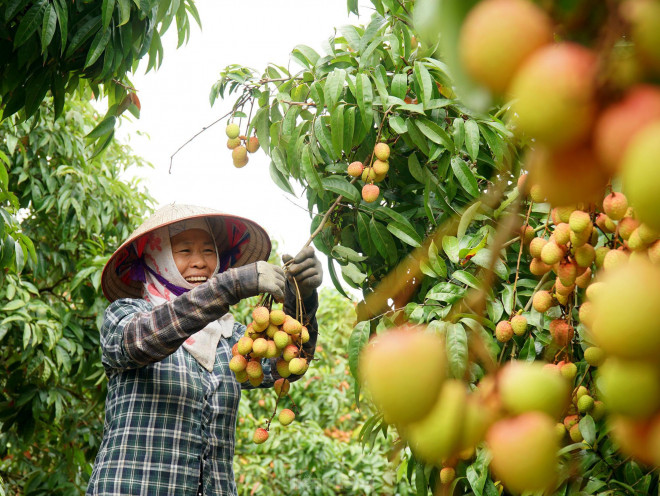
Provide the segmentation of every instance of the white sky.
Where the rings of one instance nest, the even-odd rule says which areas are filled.
[[[347,24],[366,23],[371,14],[365,5],[360,19],[347,15],[346,0],[246,0],[231,3],[225,0],[196,0],[202,23],[202,31],[194,25],[188,44],[176,50],[176,31],[171,27],[164,42],[165,51],[162,65],[158,71],[144,74],[144,69],[139,69],[133,79],[142,106],[140,119],[128,124],[124,123],[118,133],[119,139],[129,143],[136,153],[153,164],[156,168],[135,171],[160,206],[171,202],[195,204],[250,218],[260,223],[279,244],[281,253],[296,254],[308,239],[310,220],[304,195],[297,199],[278,188],[270,178],[268,157],[261,151],[251,155],[249,163],[239,170],[232,165],[231,152],[226,147],[225,122],[218,123],[196,139],[174,157],[172,173],[168,174],[170,157],[176,149],[196,133],[230,110],[232,100],[218,100],[211,109],[208,97],[212,84],[219,79],[220,70],[233,63],[254,68],[260,73],[269,62],[288,66],[290,53],[297,44],[309,45],[323,55],[320,44],[333,34],[333,28]],[[327,273],[324,278],[324,286],[333,286]],[[296,71],[301,68],[292,62],[291,69]],[[320,255],[325,268],[325,256]]]

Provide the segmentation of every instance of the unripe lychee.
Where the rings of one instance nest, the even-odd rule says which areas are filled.
[[[560,295],[566,297],[570,295],[574,290],[575,289],[575,285],[576,284],[572,283],[569,285],[564,285],[560,278],[558,277],[555,282],[555,291]]]
[[[579,424],[575,424],[570,428],[569,432],[569,436],[574,443],[578,443],[583,441],[583,436],[580,430],[579,429]]]
[[[231,139],[231,138],[227,140],[227,148],[232,150],[239,146],[241,144],[241,140],[239,138],[235,138]]]
[[[299,375],[305,371],[307,363],[305,359],[298,357],[293,357],[289,362],[289,369],[292,374]]]
[[[254,340],[252,348],[253,348],[252,352],[255,357],[264,357],[268,349],[268,344],[265,338],[258,338]]]
[[[590,226],[591,222],[589,213],[580,210],[576,210],[570,215],[569,222],[570,229],[576,233],[581,233]]]
[[[638,59],[649,73],[657,75],[660,74],[660,6],[656,0],[627,0],[621,4],[620,12],[630,26],[630,34]]]
[[[559,218],[560,222],[568,223],[570,218],[571,213],[576,210],[576,205],[569,205],[567,206],[560,206],[555,208],[557,214]]]
[[[372,167],[365,167],[363,170],[361,178],[365,183],[370,183],[374,181],[376,176],[376,174]]]
[[[280,424],[285,426],[291,424],[295,418],[295,414],[292,410],[288,409],[284,409],[280,411],[278,418]]]
[[[534,238],[535,240],[535,233],[534,229],[530,226],[526,225],[521,228],[521,229],[520,233],[524,244],[529,244]]]
[[[539,291],[534,294],[533,299],[533,307],[536,311],[540,313],[544,313],[551,308],[554,304],[553,297],[549,291]]]
[[[264,332],[268,328],[270,324],[269,321],[264,322],[262,319],[261,321],[257,322],[258,321],[253,321],[250,325],[250,335],[253,339],[257,339],[256,338],[253,334],[260,334]]]
[[[631,233],[627,241],[627,246],[630,250],[635,251],[643,251],[646,247],[646,243],[643,242],[639,234],[639,227]]]
[[[560,442],[562,441],[567,432],[566,428],[562,422],[556,422],[555,426],[557,437]]]
[[[543,248],[541,252],[541,259],[545,264],[549,265],[553,265],[560,261],[564,255],[564,251],[560,248],[556,242],[550,240]]]
[[[267,307],[262,306],[258,306],[253,309],[252,316],[254,322],[260,325],[266,325],[270,323],[270,313]]]
[[[227,137],[231,139],[235,139],[239,137],[240,131],[239,125],[235,123],[231,123],[227,125],[226,129],[226,133]]]
[[[270,323],[265,331],[268,338],[273,339],[275,334],[275,333],[279,331],[279,327]]]
[[[390,154],[390,150],[389,146],[385,143],[380,142],[376,144],[374,148],[374,153],[378,160],[383,161],[388,161]]]
[[[580,398],[586,395],[589,395],[589,391],[587,387],[586,387],[582,385],[577,388],[577,389],[575,393],[575,398],[574,402],[576,405]]]
[[[601,268],[605,257],[610,250],[610,248],[606,246],[602,246],[595,249],[595,264],[597,268]]]
[[[549,329],[553,339],[559,348],[570,348],[571,343],[574,336],[574,328],[566,321],[562,319],[556,319],[550,322]]]
[[[588,395],[584,395],[578,400],[577,405],[578,411],[583,414],[588,413],[593,409],[594,403],[594,399]]]
[[[547,244],[547,240],[542,237],[537,237],[530,241],[529,249],[531,256],[535,258],[540,258],[543,247]]]
[[[421,419],[431,408],[435,402],[446,375],[446,353],[443,341],[439,336],[415,330],[402,328],[389,331],[376,337],[364,348],[360,361],[360,378],[365,388],[370,394],[377,407],[383,412],[389,423],[405,424]]]
[[[278,348],[273,340],[267,340],[267,349],[265,354],[265,358],[274,358],[280,355],[280,349]]]
[[[245,146],[241,145],[232,150],[232,158],[234,165],[239,166],[238,164],[243,164],[244,166],[247,162],[248,157],[247,156],[247,150]]]
[[[606,255],[603,261],[603,269],[608,270],[612,270],[617,267],[625,265],[628,260],[628,255],[624,251],[616,249],[618,250],[610,250]]]
[[[505,343],[509,341],[513,336],[513,329],[509,321],[501,321],[497,324],[495,332],[496,338],[499,342]]]
[[[269,434],[265,429],[261,428],[257,428],[254,433],[253,438],[253,442],[257,444],[261,444],[265,442],[268,438]]]
[[[570,240],[570,232],[571,228],[568,223],[559,223],[555,228],[553,232],[556,243],[562,245],[566,245]]]
[[[544,492],[554,483],[557,471],[557,453],[559,446],[555,426],[555,421],[547,415],[539,412],[528,412],[516,417],[500,420],[490,427],[486,437],[487,444],[492,456],[491,467],[495,475],[509,491],[520,493],[527,491],[536,492]]]
[[[603,401],[611,412],[620,414],[639,419],[648,417],[657,412],[660,407],[660,374],[656,364],[639,361],[621,360],[614,358],[608,358],[598,370],[598,386],[601,392]]]
[[[290,388],[290,381],[284,378],[280,378],[275,381],[274,385],[274,389],[278,397],[283,397],[289,392]]]
[[[527,320],[525,316],[521,315],[515,315],[511,320],[511,326],[515,335],[518,336],[522,336],[526,334],[527,328]]]
[[[571,362],[568,362],[563,364],[560,368],[560,372],[562,376],[572,382],[575,378],[577,374],[577,367],[575,363]]]
[[[281,376],[279,377],[285,378],[289,377],[291,374],[287,361],[283,359],[278,359],[276,363],[276,367],[277,373]]]
[[[637,229],[640,238],[643,243],[648,244],[653,242],[658,239],[659,235],[658,231],[649,227],[647,224],[641,223]]]
[[[551,147],[567,147],[580,141],[587,136],[591,128],[595,112],[595,81],[596,57],[593,52],[575,43],[560,42],[550,44],[535,50],[528,60],[515,75],[511,83],[512,115],[517,127],[526,134]]]
[[[657,187],[660,182],[660,169],[657,165],[657,160],[660,155],[660,121],[644,127],[633,137],[628,148],[625,153],[622,164],[622,181],[629,201],[640,220],[653,229],[660,230],[660,198]]]
[[[258,138],[254,136],[253,136],[248,139],[246,144],[246,148],[249,153],[254,153],[258,150],[260,146]]]
[[[244,336],[239,339],[237,343],[237,350],[240,355],[246,355],[252,351],[253,341],[250,337]]]
[[[625,217],[620,220],[617,226],[617,231],[622,238],[627,240],[633,232],[633,231],[639,227],[640,223],[639,221],[630,217]]]
[[[624,194],[614,191],[603,199],[603,211],[610,219],[615,220],[623,219],[624,216],[628,210],[628,200]]]
[[[660,264],[660,240],[657,240],[650,245],[647,250],[647,254],[651,262],[655,264]]]
[[[539,276],[543,275],[552,270],[552,266],[546,264],[538,258],[533,258],[530,264],[530,272],[534,275]]]
[[[574,257],[578,266],[585,268],[591,266],[595,259],[595,251],[594,247],[590,244],[585,244],[581,246],[574,249]]]
[[[520,175],[517,181],[517,188],[519,192],[522,196],[526,196],[528,193],[529,186],[527,182],[528,177],[528,173],[525,173]]]
[[[607,286],[604,282],[600,281],[596,281],[589,285],[585,293],[589,300],[594,301],[598,299],[604,293]]]
[[[452,467],[443,467],[440,471],[440,483],[443,484],[449,484],[453,482],[455,478],[455,469]]]
[[[299,333],[300,341],[300,342],[304,344],[308,342],[310,338],[310,335],[308,330],[306,326],[303,326],[300,335]]]
[[[530,188],[530,197],[534,203],[543,203],[546,201],[546,197],[540,185],[538,184],[533,184]]]
[[[575,425],[579,422],[579,416],[576,414],[572,415],[568,415],[564,418],[563,423],[566,429],[569,430]]]
[[[244,369],[243,371],[235,372],[235,377],[237,381],[237,382],[242,383],[247,382],[249,378],[246,371]]]
[[[599,213],[596,218],[596,225],[605,233],[613,233],[616,229],[616,225],[607,215],[603,213]]]
[[[511,80],[523,64],[539,47],[552,42],[552,22],[543,10],[530,2],[518,0],[487,0],[476,5],[468,14],[461,28],[458,45],[459,57],[467,73],[475,80],[488,88],[495,93],[502,94],[508,89]],[[502,19],[502,23],[492,23],[494,16]]]
[[[256,360],[250,360],[247,364],[246,369],[245,369],[247,373],[249,378],[253,378],[254,379],[259,377],[264,374],[262,374],[262,367],[260,362]]]
[[[583,289],[587,288],[591,282],[592,278],[592,272],[590,268],[587,268],[583,274],[582,274],[576,278],[575,283],[576,286]]]
[[[584,358],[586,362],[590,365],[594,367],[599,367],[603,362],[605,358],[605,354],[601,348],[594,346],[592,346],[584,350]]]
[[[389,170],[389,163],[386,161],[376,160],[372,165],[374,172],[377,176],[381,176],[386,174]]]
[[[354,177],[358,177],[362,175],[364,168],[363,164],[362,163],[358,161],[354,161],[348,165],[347,171],[348,175]]]
[[[277,331],[273,337],[273,339],[278,349],[284,349],[288,344],[289,340],[289,336],[286,332],[279,330],[281,331]]]
[[[557,419],[569,402],[569,388],[564,379],[558,371],[544,369],[543,365],[538,362],[531,363],[518,361],[508,362],[502,369],[498,377],[498,386],[502,403],[506,410],[514,414],[518,414],[530,411],[539,411],[545,413]]]
[[[245,370],[247,366],[248,362],[244,356],[240,355],[236,355],[230,360],[229,365],[230,370],[236,373]]]
[[[364,184],[362,191],[362,197],[365,202],[371,203],[377,200],[380,192],[379,187],[374,184]]]
[[[269,316],[270,323],[276,326],[282,325],[284,321],[285,317],[285,313],[281,310],[277,309],[272,309]]]
[[[290,318],[285,320],[282,326],[282,330],[291,335],[299,334],[302,329],[302,324],[297,320],[293,318]]]

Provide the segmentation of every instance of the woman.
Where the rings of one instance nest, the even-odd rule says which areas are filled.
[[[296,299],[292,285],[281,268],[266,262],[271,250],[270,240],[262,228],[250,220],[204,208],[170,204],[145,221],[110,258],[103,271],[102,284],[104,294],[112,302],[105,313],[101,333],[102,359],[108,380],[104,434],[87,490],[89,495],[236,495],[232,464],[237,410],[242,388],[251,388],[249,383],[239,384],[228,366],[233,346],[244,333],[245,326],[234,321],[227,309],[244,298],[268,292],[284,304],[284,312],[295,317]],[[295,277],[301,295],[310,338],[303,348],[303,353],[313,356],[317,333],[315,314],[318,303],[316,289],[321,284],[322,272],[313,249],[307,247],[298,254],[287,269],[288,277]],[[270,387],[280,377],[273,363],[264,358],[262,387]]]

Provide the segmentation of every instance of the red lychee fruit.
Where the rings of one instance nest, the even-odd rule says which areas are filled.
[[[253,438],[253,442],[257,444],[261,444],[263,443],[268,439],[269,435],[268,431],[262,428],[257,428],[254,433]]]
[[[501,321],[497,324],[495,332],[496,338],[499,342],[504,343],[508,342],[513,336],[514,332],[510,322],[508,321]]]
[[[385,143],[381,142],[376,144],[374,148],[374,153],[377,159],[384,162],[388,161],[390,154],[390,147]]]
[[[556,319],[551,321],[549,327],[551,335],[556,344],[561,348],[570,348],[574,335],[574,328],[566,321],[562,319]]]
[[[355,161],[348,165],[347,171],[348,175],[354,177],[358,177],[362,175],[364,168],[364,167],[362,163],[363,162]]]
[[[295,418],[295,414],[292,410],[288,409],[284,409],[280,411],[278,418],[280,424],[285,426],[291,424]]]
[[[378,198],[380,192],[379,187],[373,184],[364,184],[362,191],[362,197],[365,202],[370,203],[375,202]]]
[[[540,313],[544,313],[551,308],[554,304],[553,297],[549,291],[539,291],[534,294],[533,299],[533,307],[536,311]]]
[[[603,199],[603,211],[611,220],[619,220],[624,217],[628,209],[628,202],[626,196],[619,192],[612,192]]]
[[[258,150],[260,146],[258,138],[254,136],[251,136],[247,141],[246,148],[249,153],[254,153]]]

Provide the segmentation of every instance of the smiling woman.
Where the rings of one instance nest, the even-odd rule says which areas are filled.
[[[170,228],[170,242],[172,249],[172,254],[176,267],[183,278],[188,282],[194,285],[197,285],[207,281],[215,272],[218,265],[218,259],[216,246],[210,234],[207,230],[195,228],[186,230],[178,234],[172,235],[172,228]]]

